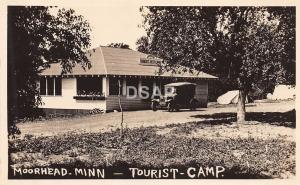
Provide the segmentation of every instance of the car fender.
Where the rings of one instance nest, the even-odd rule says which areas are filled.
[[[154,102],[159,103],[159,99],[152,99],[151,102]]]
[[[173,101],[173,99],[168,99],[164,102],[169,103]]]

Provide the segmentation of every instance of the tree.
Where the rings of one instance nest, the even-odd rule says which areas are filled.
[[[295,41],[295,37],[296,9],[292,7],[280,7],[282,8],[267,7],[268,12],[270,12],[271,16],[279,20],[278,27],[284,34],[285,39],[287,42],[284,47],[284,48],[286,55],[285,62],[281,63],[286,71],[284,74],[285,82],[283,83],[290,85],[295,85],[295,72],[296,68],[295,55],[295,47],[296,43]],[[258,83],[256,88],[261,92],[260,94],[256,93],[262,97],[266,98],[267,93],[273,92],[275,87],[272,85],[264,83]],[[255,93],[258,91],[254,92]]]
[[[106,46],[110,47],[119,48],[126,49],[130,49],[130,48],[128,44],[120,43],[111,43]]]
[[[278,15],[282,7],[274,7],[272,12],[266,8],[262,7],[142,7],[144,19],[143,25],[147,33],[150,52],[164,59],[165,61],[162,68],[176,72],[176,68],[180,66],[186,66],[186,70],[193,69],[213,74],[229,82],[231,87],[239,90],[239,101],[237,107],[237,122],[241,123],[245,121],[245,98],[248,93],[259,84],[262,86],[273,86],[278,83],[291,82],[293,78],[294,71],[287,69],[287,58],[294,62],[295,50],[287,51],[288,46],[290,42],[295,43],[295,23],[289,24],[288,29],[281,26],[282,20]],[[291,7],[287,7],[288,11],[284,11],[288,18],[293,16],[287,16],[294,13]]]
[[[39,74],[53,63],[60,63],[62,70],[62,74],[68,73],[72,72],[72,68],[79,63],[84,69],[92,67],[84,51],[90,46],[90,27],[88,22],[84,20],[81,15],[76,15],[73,9],[59,9],[56,15],[51,14],[49,10],[54,7],[49,7],[35,6],[31,7],[17,6],[9,6],[8,9],[8,94],[8,117],[9,133],[13,134],[17,131],[15,125],[16,120],[26,117],[34,118],[36,113],[36,109],[38,105],[42,104],[38,89],[37,82],[39,79]]]
[[[296,59],[296,54],[295,50],[296,46],[295,37],[296,31],[295,33],[296,21],[296,8],[294,7],[280,7],[282,8],[274,7],[267,7],[268,11],[272,14],[271,15],[279,20],[279,22],[278,26],[281,31],[284,32],[284,36],[287,43],[286,43],[285,47],[285,51],[287,55],[286,62],[282,63],[287,71],[285,74],[286,82],[290,84],[291,85],[295,85],[295,81]]]
[[[136,47],[137,51],[139,51],[143,53],[149,53],[149,41],[147,37],[145,36],[143,36],[136,41],[137,49]]]

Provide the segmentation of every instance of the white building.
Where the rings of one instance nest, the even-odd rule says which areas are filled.
[[[41,74],[40,87],[40,93],[44,104],[39,107],[48,111],[59,110],[74,112],[82,110],[101,109],[107,111],[119,109],[118,98],[119,88],[118,81],[121,80],[121,100],[123,109],[127,110],[146,109],[150,108],[150,100],[145,100],[138,97],[131,99],[126,98],[126,95],[132,93],[125,87],[133,86],[140,90],[141,85],[149,87],[151,91],[154,87],[158,87],[162,90],[163,85],[171,82],[182,81],[187,81],[197,83],[195,97],[200,103],[200,107],[206,107],[208,98],[208,80],[218,79],[217,77],[201,72],[192,74],[181,72],[180,74],[164,73],[160,75],[157,74],[158,70],[157,62],[161,61],[160,59],[134,50],[106,47],[102,46],[89,51],[87,55],[92,65],[91,69],[84,71],[80,65],[74,66],[72,74],[61,75],[61,68],[59,64],[53,64]]]

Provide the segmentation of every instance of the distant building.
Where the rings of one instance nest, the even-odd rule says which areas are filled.
[[[149,109],[151,103],[150,99],[142,99],[138,97],[129,99],[125,96],[131,93],[127,86],[135,86],[139,91],[141,86],[146,86],[150,88],[150,94],[155,86],[163,91],[163,85],[173,82],[187,81],[197,83],[195,98],[200,102],[199,106],[206,107],[208,99],[208,80],[218,79],[217,77],[201,72],[193,73],[183,72],[175,74],[169,72],[158,75],[158,69],[157,62],[161,62],[161,59],[134,50],[106,47],[101,46],[87,52],[87,55],[92,65],[91,69],[84,71],[80,65],[76,65],[73,69],[72,74],[61,75],[61,68],[60,64],[53,64],[41,74],[40,85],[40,94],[44,103],[39,107],[49,110],[67,110],[72,111],[98,109],[109,111],[119,109],[119,103],[118,99],[119,89],[119,79],[121,83],[121,102],[124,110],[128,110]]]

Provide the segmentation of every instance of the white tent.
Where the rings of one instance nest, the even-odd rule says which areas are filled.
[[[238,103],[239,93],[239,91],[237,90],[231,90],[233,91],[228,91],[228,92],[218,97],[217,102],[220,104],[234,104]],[[248,103],[248,99],[246,96],[246,103]]]
[[[267,95],[267,99],[276,100],[281,100],[292,99],[294,98],[296,94],[295,87],[294,87],[290,85],[277,85],[274,90],[273,94],[269,94]]]

